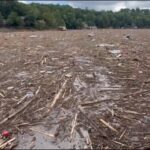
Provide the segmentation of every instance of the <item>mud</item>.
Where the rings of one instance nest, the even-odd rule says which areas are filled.
[[[96,30],[92,34],[90,30],[70,31],[60,32],[62,31],[35,31],[37,32],[25,31],[4,33],[0,32],[0,68],[1,72],[0,77],[0,117],[0,130],[10,130],[17,143],[16,149],[28,148],[37,149],[44,149],[48,148],[53,149],[96,149],[121,148],[132,149],[137,148],[142,149],[150,147],[150,131],[149,127],[150,123],[149,94],[149,74],[150,61],[149,44],[149,30]],[[132,32],[132,40],[124,39],[125,35],[129,35]],[[12,117],[9,117],[19,110],[21,110]],[[8,120],[4,121],[7,117]]]

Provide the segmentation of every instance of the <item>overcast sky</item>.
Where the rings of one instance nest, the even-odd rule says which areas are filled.
[[[25,0],[21,2],[29,3],[33,2],[40,3],[48,3],[64,5],[65,4],[69,5],[75,8],[85,8],[99,10],[110,10],[117,11],[123,8],[136,8],[138,7],[142,9],[150,9],[150,1],[52,1],[48,0],[46,1],[42,0],[42,1],[33,0],[33,1],[31,0],[27,1],[29,0]]]

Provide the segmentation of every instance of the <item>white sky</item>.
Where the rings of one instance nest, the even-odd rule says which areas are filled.
[[[43,1],[35,0],[23,0],[20,2],[29,3],[33,2],[40,3],[44,3],[51,4],[49,3],[55,4],[66,5],[66,4],[71,6],[75,8],[85,8],[99,10],[109,10],[118,11],[123,8],[138,8],[136,7],[143,9],[150,9],[150,1],[54,1],[46,0],[48,1],[41,0]]]

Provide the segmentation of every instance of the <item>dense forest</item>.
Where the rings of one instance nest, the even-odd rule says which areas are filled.
[[[85,9],[73,8],[71,6],[65,5],[40,4],[36,3],[28,4],[21,3],[16,0],[0,0],[0,27],[31,28],[42,29],[46,29],[57,28],[61,26],[65,26],[68,29],[79,29],[86,28],[90,26],[95,26],[98,28],[129,28],[133,27],[144,28],[149,28],[150,26],[150,10],[146,9],[142,10],[138,8],[136,9],[123,9],[118,12],[108,11],[98,11]]]

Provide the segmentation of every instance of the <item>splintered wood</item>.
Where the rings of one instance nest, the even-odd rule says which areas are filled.
[[[0,124],[1,125],[5,123],[9,120],[11,119],[24,110],[37,98],[34,98],[31,100],[22,107],[12,114],[6,118],[1,121]]]
[[[73,119],[72,123],[72,127],[70,135],[71,133],[71,140],[73,137],[73,135],[77,122],[76,123],[78,114],[77,112],[75,115],[74,121]]]
[[[7,141],[1,145],[0,144],[0,149],[5,149],[6,146],[10,144],[12,143],[10,142],[14,142],[12,141],[16,140],[16,138],[13,138]]]
[[[51,104],[50,105],[49,107],[48,105],[49,109],[48,111],[50,111],[54,106],[58,100],[61,96],[66,87],[66,85],[68,81],[68,79],[66,79],[62,85],[62,86],[59,90],[57,94],[55,96]]]
[[[102,119],[100,119],[101,122],[110,129],[115,132],[117,133],[119,132],[108,123],[104,120]]]
[[[47,136],[52,137],[56,137],[52,134],[48,133],[46,133],[37,129],[31,128],[29,129],[33,131],[34,131]]]
[[[17,149],[29,147],[32,138],[29,134],[34,134],[36,140],[34,148],[46,148],[48,143],[48,148],[73,149],[80,149],[84,148],[97,149],[122,149],[125,147],[133,149],[145,149],[150,147],[149,137],[150,133],[149,129],[150,115],[149,103],[150,91],[150,41],[150,29],[137,29],[105,29],[92,31],[86,30],[64,31],[34,31],[34,35],[32,31],[14,31],[0,32],[0,134],[5,130],[12,131],[12,137],[18,137],[18,142],[12,140],[8,141],[0,140],[0,148],[9,148],[16,143],[18,144]],[[131,39],[125,39],[126,35],[130,35]],[[24,130],[27,134],[23,135]]]
[[[124,130],[121,135],[120,134],[119,140],[121,140],[125,134],[126,130]]]
[[[85,138],[86,142],[87,145],[85,145],[85,149],[89,148],[93,150],[92,142],[89,134],[87,130],[86,132],[83,128],[80,128],[81,133],[84,138]]]
[[[93,128],[101,134],[101,136],[106,137],[107,137],[106,133],[97,126],[94,121],[87,116],[84,109],[83,110],[83,106],[82,108],[80,105],[78,106],[79,110],[83,115],[89,122]]]

